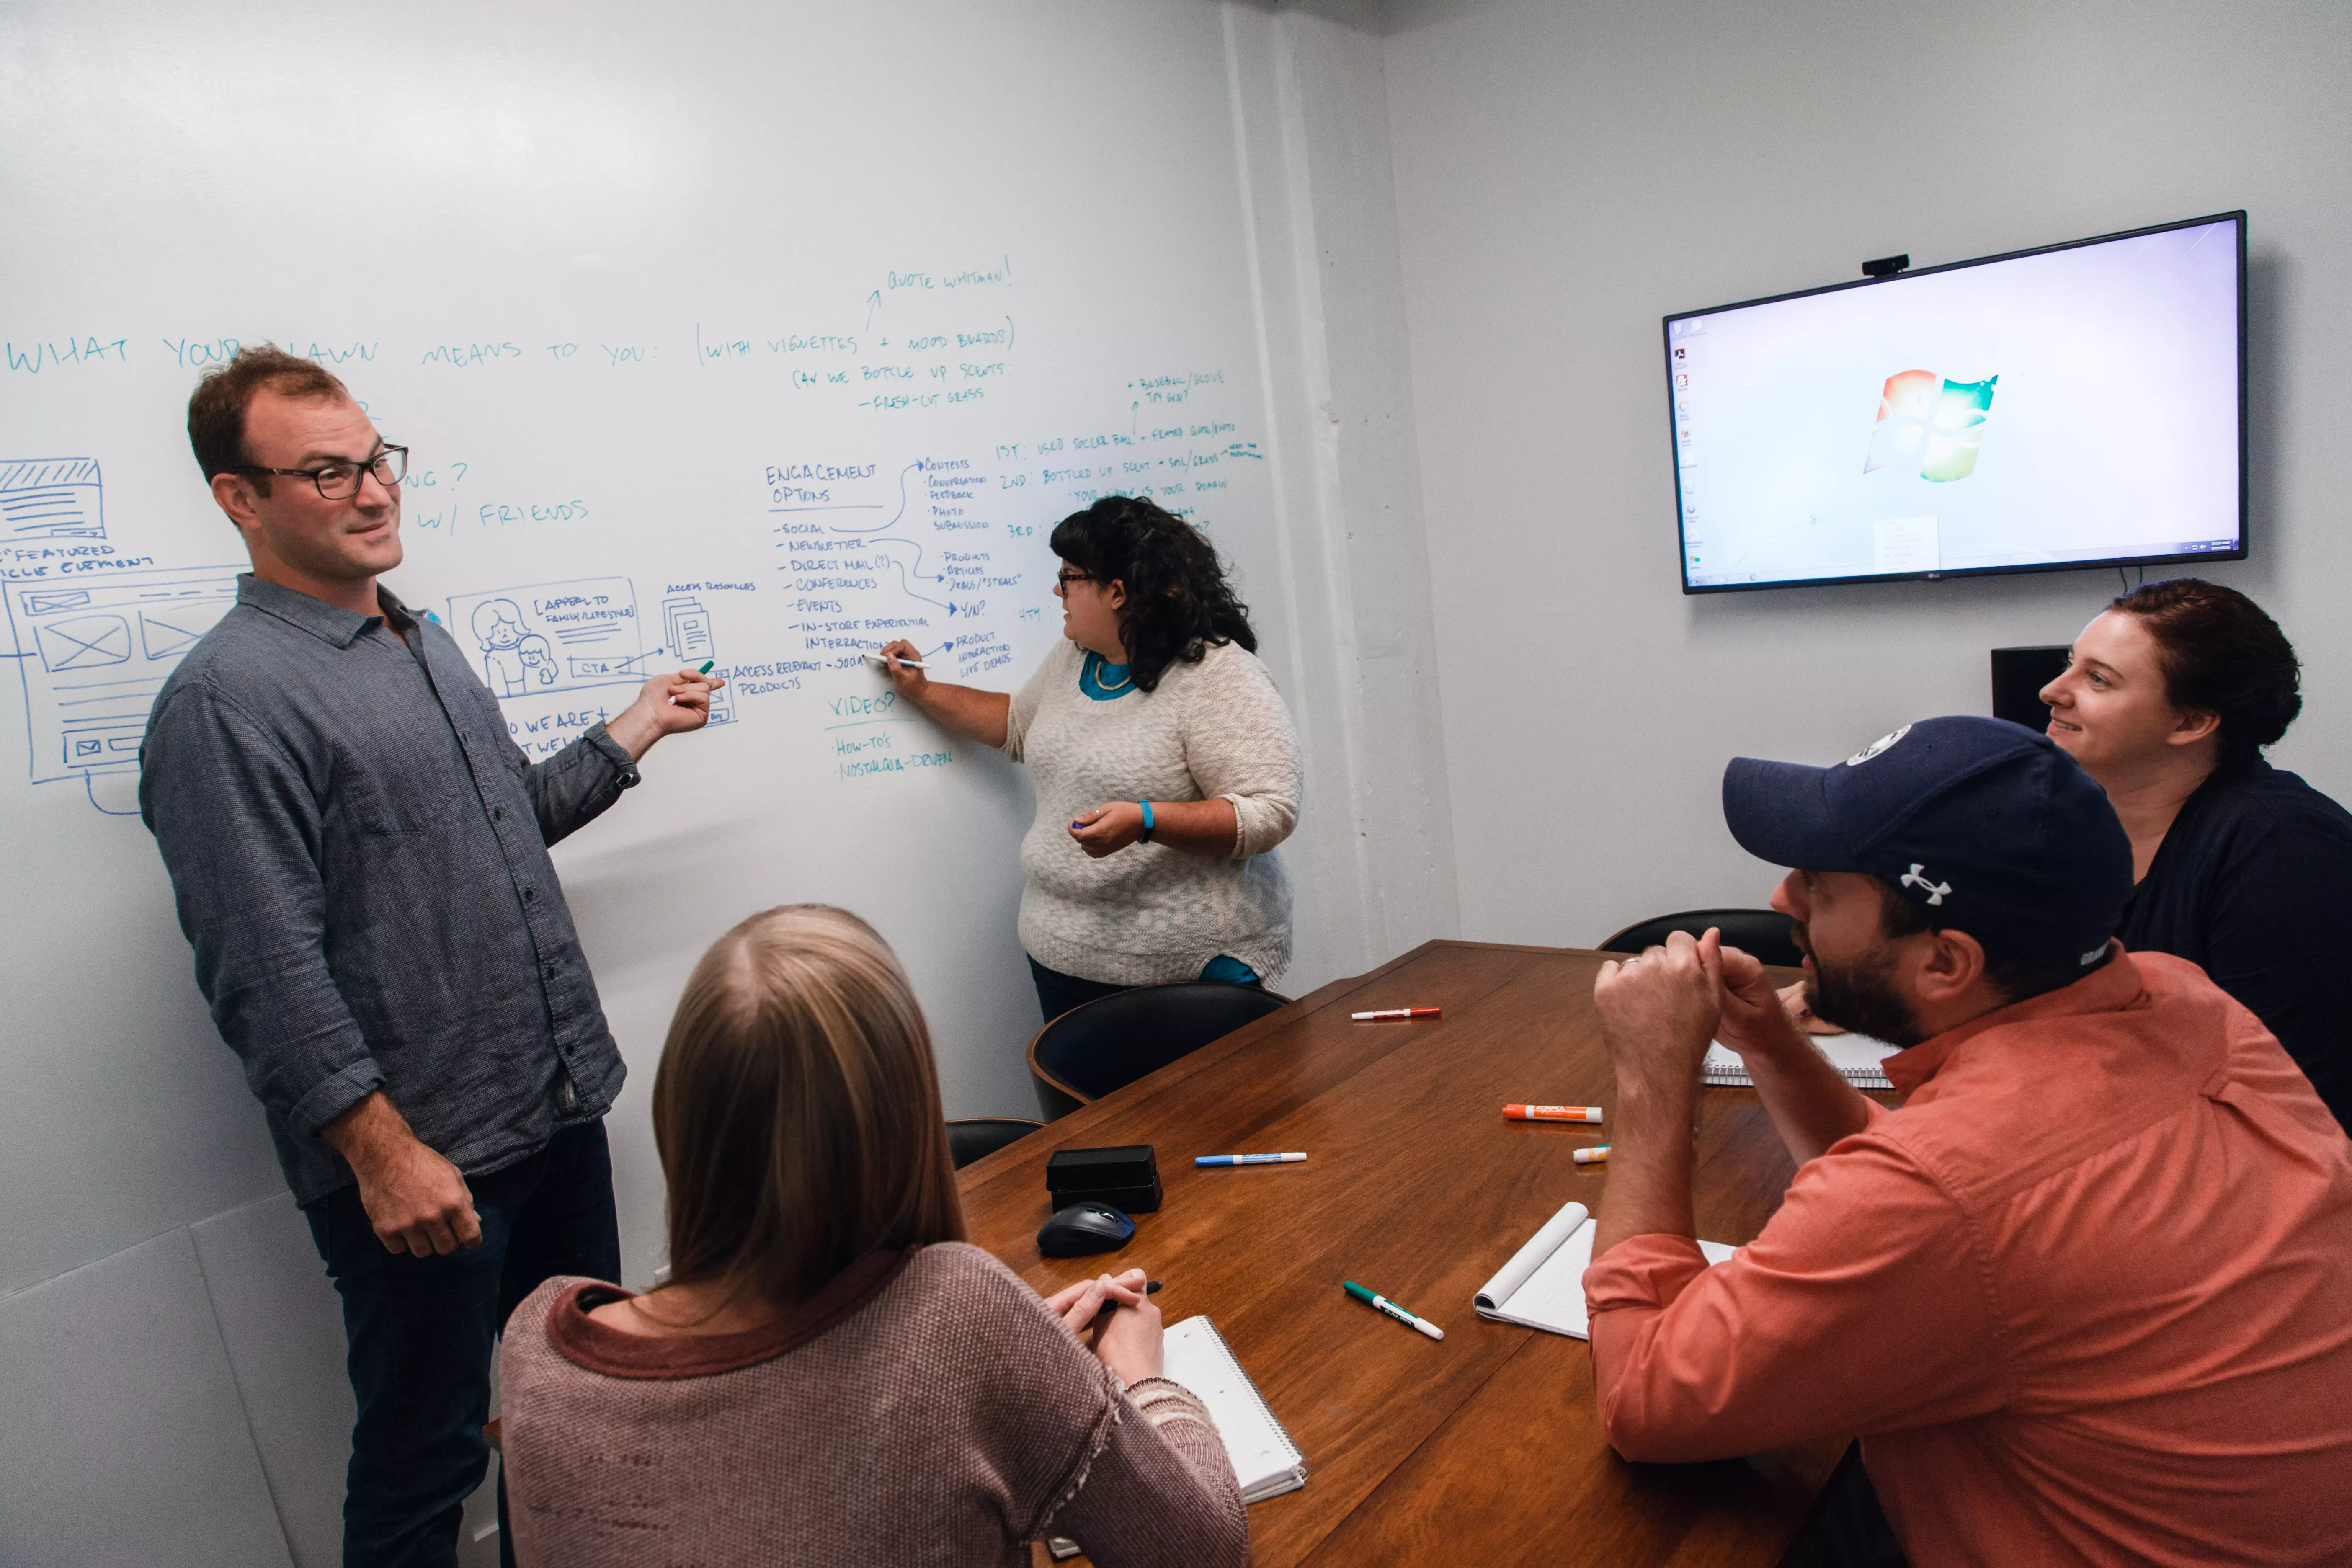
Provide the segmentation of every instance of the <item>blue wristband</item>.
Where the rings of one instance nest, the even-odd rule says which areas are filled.
[[[1150,843],[1155,828],[1155,823],[1151,804],[1148,801],[1138,802],[1143,816],[1143,826],[1139,837],[1139,842]]]

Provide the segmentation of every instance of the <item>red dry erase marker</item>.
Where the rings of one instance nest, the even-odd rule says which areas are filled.
[[[1503,1114],[1507,1119],[1528,1121],[1543,1121],[1595,1123],[1601,1122],[1605,1119],[1602,1108],[1512,1103],[1504,1106]]]
[[[1351,1021],[1400,1020],[1438,1016],[1442,1013],[1439,1007],[1406,1007],[1351,1013]]]

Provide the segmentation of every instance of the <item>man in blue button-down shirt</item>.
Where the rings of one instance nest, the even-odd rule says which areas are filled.
[[[190,651],[157,698],[142,752],[142,814],[159,841],[216,1026],[237,1054],[342,1301],[358,1409],[345,1506],[346,1563],[453,1563],[461,1502],[483,1478],[490,1349],[508,1312],[542,1280],[558,1273],[619,1279],[618,1242],[603,1118],[625,1075],[547,850],[637,783],[636,762],[662,736],[701,727],[716,681],[687,671],[648,681],[631,705],[541,763],[529,764],[468,658],[439,624],[413,616],[377,579],[398,563],[403,447],[388,447],[338,379],[310,362],[257,348],[207,376],[190,402],[190,439],[218,503],[240,531],[254,563],[233,609]]]

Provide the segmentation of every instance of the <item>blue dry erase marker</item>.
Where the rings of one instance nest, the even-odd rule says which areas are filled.
[[[1195,1158],[1196,1168],[1303,1163],[1308,1157],[1304,1152],[1276,1152],[1200,1156]]]

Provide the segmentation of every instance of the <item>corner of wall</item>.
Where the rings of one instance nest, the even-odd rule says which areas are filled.
[[[1459,913],[1411,377],[1381,39],[1370,8],[1359,22],[1300,9],[1229,3],[1224,7],[1229,70],[1261,351],[1291,678],[1316,809],[1302,816],[1304,911],[1299,973],[1316,982],[1369,967],[1423,941],[1459,931]]]

